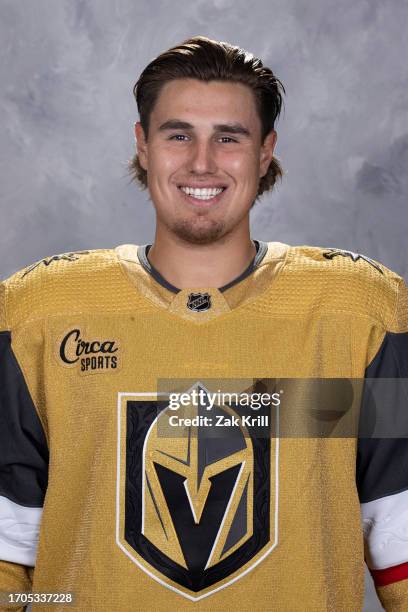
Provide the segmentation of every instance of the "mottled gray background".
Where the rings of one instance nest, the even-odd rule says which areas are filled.
[[[408,277],[407,229],[408,157],[408,72],[407,1],[401,0],[386,3],[375,0],[298,0],[246,2],[239,0],[132,1],[128,0],[0,0],[0,83],[1,213],[0,278],[47,255],[71,250],[114,246],[122,242],[145,243],[153,240],[154,214],[148,195],[129,182],[125,167],[134,150],[133,122],[138,118],[131,90],[142,68],[158,53],[189,36],[199,33],[238,44],[261,56],[283,82],[287,91],[285,110],[277,126],[278,142],[276,151],[287,173],[282,184],[271,194],[263,196],[252,212],[252,235],[261,239],[344,248],[362,252]],[[369,578],[366,611],[380,610]]]

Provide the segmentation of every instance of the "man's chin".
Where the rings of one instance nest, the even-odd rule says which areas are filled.
[[[198,227],[188,223],[184,223],[178,224],[172,227],[171,230],[179,239],[192,244],[200,245],[211,244],[220,239],[225,232],[225,228],[224,223],[213,223],[204,227]]]

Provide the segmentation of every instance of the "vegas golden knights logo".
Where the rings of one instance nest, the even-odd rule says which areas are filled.
[[[241,424],[224,428],[222,434],[214,432],[214,427],[188,426],[176,430],[170,419],[176,415],[178,420],[197,417],[196,422],[210,414],[214,421],[218,415],[242,417],[240,406],[214,406],[209,413],[203,406],[183,406],[175,412],[169,409],[169,402],[149,393],[120,393],[118,400],[118,441],[117,544],[137,566],[163,585],[195,602],[229,585],[255,567],[277,545],[277,464],[278,440],[270,435],[259,437]],[[270,408],[262,407],[259,412],[270,414]]]

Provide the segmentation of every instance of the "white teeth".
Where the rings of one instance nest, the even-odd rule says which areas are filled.
[[[188,195],[191,195],[199,199],[207,200],[211,199],[220,193],[225,189],[223,188],[205,188],[201,189],[197,188],[192,188],[187,186],[185,187],[180,187],[181,190]]]

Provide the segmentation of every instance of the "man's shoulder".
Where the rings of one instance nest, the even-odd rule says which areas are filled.
[[[377,279],[381,282],[392,282],[399,281],[401,277],[394,271],[387,267],[382,263],[370,257],[366,254],[336,247],[329,247],[310,245],[289,246],[289,258],[292,264],[305,269],[337,275],[342,275],[351,276],[356,279],[363,279],[367,277]]]
[[[7,320],[9,325],[16,325],[29,319],[55,314],[63,310],[75,309],[89,297],[101,293],[102,286],[109,292],[109,284],[113,281],[115,276],[121,277],[115,250],[109,248],[74,251],[47,256],[14,273],[0,283],[0,301],[2,305],[3,318]]]
[[[392,323],[395,312],[399,289],[404,283],[404,279],[400,275],[383,264],[363,253],[354,252],[343,248],[305,245],[290,246],[287,259],[287,275],[298,287],[299,291],[312,299],[317,299],[321,300],[320,304],[330,310],[339,311],[370,317],[380,321],[388,328]]]

